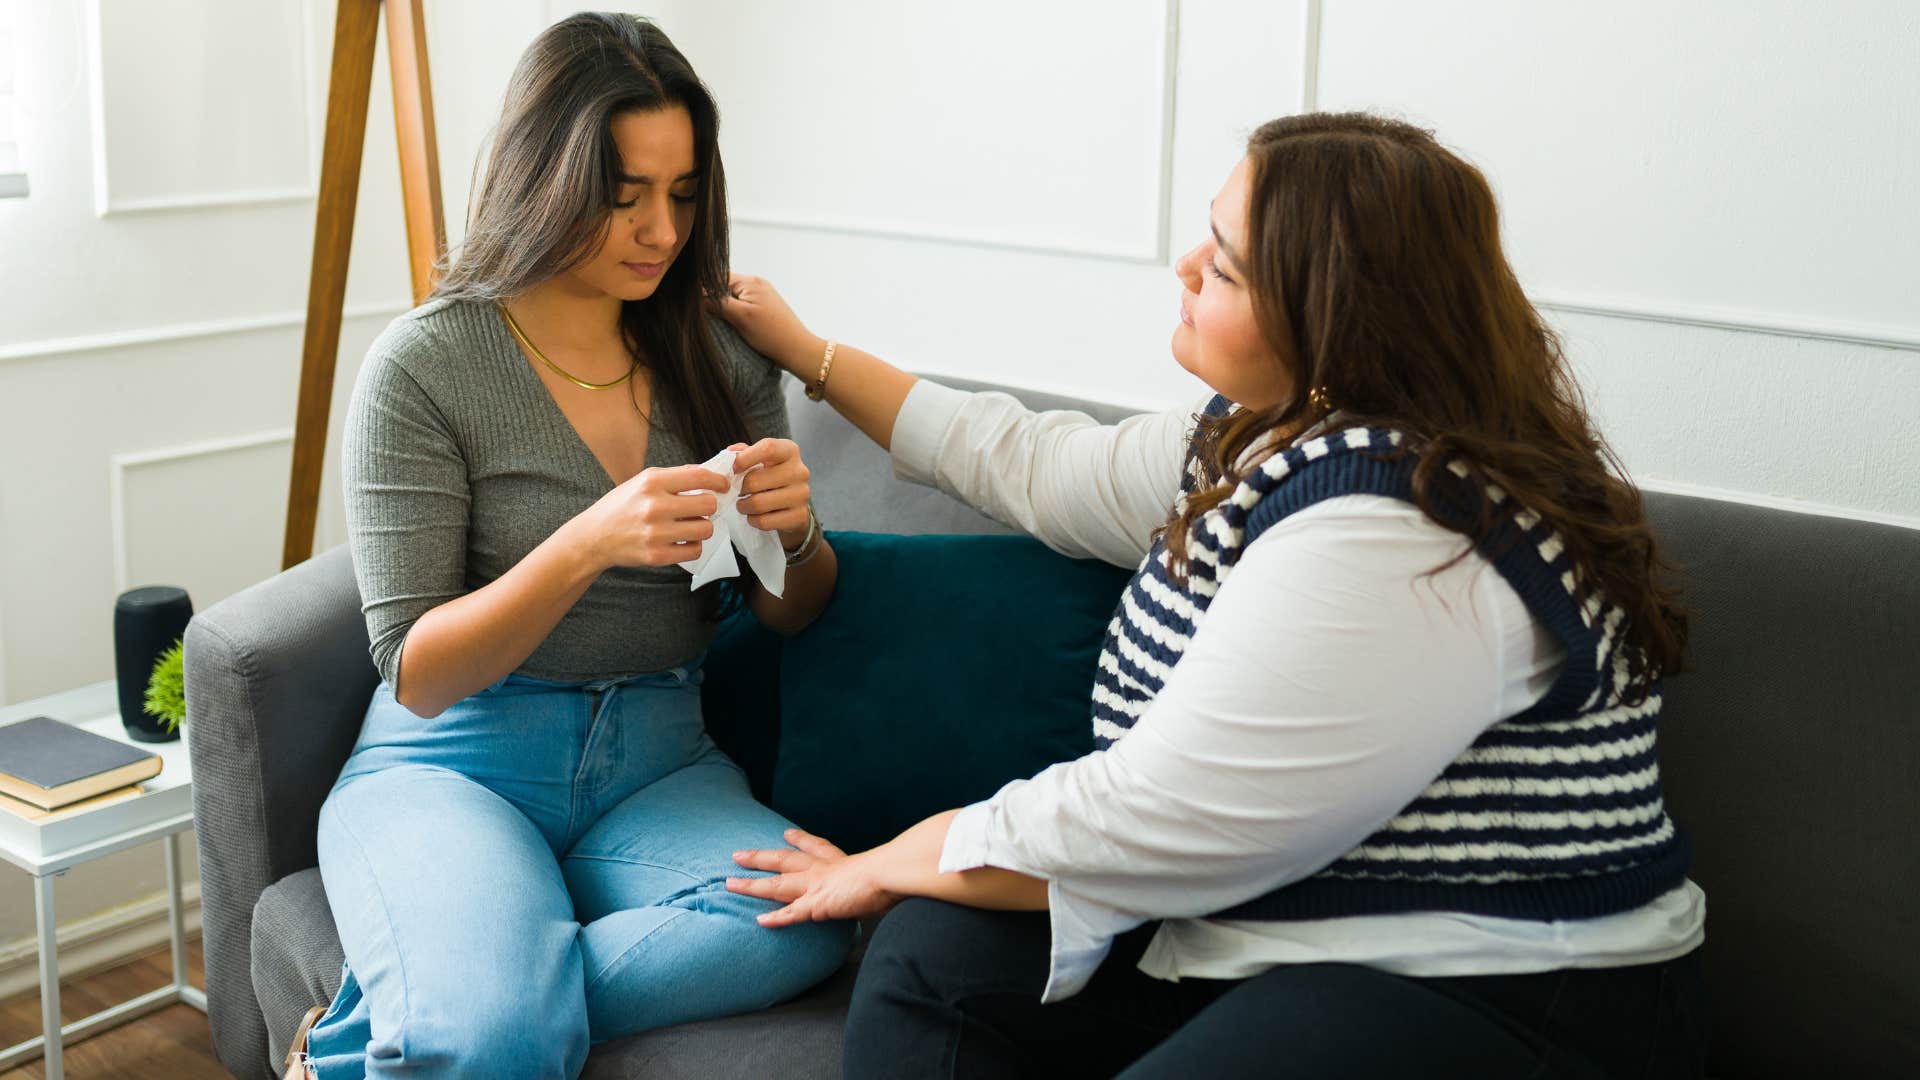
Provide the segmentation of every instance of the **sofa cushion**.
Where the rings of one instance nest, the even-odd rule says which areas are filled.
[[[1707,894],[1706,956],[1715,1022],[1709,1070],[1716,1076],[1920,1076],[1920,905],[1920,847],[1913,834],[1920,817],[1920,530],[1672,494],[1649,494],[1649,511],[1665,550],[1678,563],[1692,622],[1689,670],[1667,681],[1660,736],[1663,779],[1676,822],[1691,833],[1696,856],[1691,875]]]
[[[780,735],[779,699],[783,638],[762,626],[743,606],[724,621],[709,645],[704,663],[701,702],[704,723],[711,738],[747,773],[753,796],[764,803],[769,801]]]
[[[597,1045],[587,1061],[581,1080],[707,1080],[730,1077],[780,1078],[784,1080],[836,1080],[841,1074],[842,1032],[858,964],[850,962],[831,978],[789,1002],[758,1012],[673,1026]]]
[[[289,1047],[298,1022],[310,1006],[330,1003],[341,983],[344,957],[318,868],[310,868],[285,877],[263,890],[252,914],[251,944],[252,986],[268,1031],[268,1050],[276,1062]]]
[[[831,537],[841,570],[833,601],[817,622],[784,644],[780,678],[780,741],[770,804],[798,824],[854,851],[880,843],[931,813],[985,798],[1006,782],[1091,751],[1088,692],[1104,631],[1130,573],[1104,563],[1063,557],[1030,538],[1011,536],[904,536],[836,532]]]

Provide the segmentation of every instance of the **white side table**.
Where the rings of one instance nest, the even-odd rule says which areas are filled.
[[[107,681],[69,692],[0,709],[0,726],[42,714],[159,754],[164,762],[159,775],[145,782],[143,794],[76,814],[35,822],[0,810],[0,858],[34,875],[43,1034],[0,1051],[0,1072],[43,1055],[47,1080],[63,1080],[63,1046],[180,1001],[206,1012],[206,995],[188,983],[181,903],[180,834],[193,827],[191,768],[185,740],[156,744],[136,743],[126,737],[118,713],[115,682]],[[172,983],[61,1027],[54,880],[72,866],[163,837],[171,937]]]

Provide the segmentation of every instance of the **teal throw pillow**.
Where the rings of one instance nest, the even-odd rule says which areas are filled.
[[[754,797],[764,802],[769,799],[780,734],[779,693],[783,638],[762,626],[741,603],[720,625],[707,650],[703,666],[702,709],[706,729],[716,744],[746,771]]]
[[[1029,777],[1052,763],[1084,755],[1092,749],[1089,700],[1099,647],[1130,572],[1097,561],[1069,559],[1024,536],[894,535],[839,532],[829,534],[840,566],[833,602],[812,626],[784,643],[779,674],[780,722],[770,804],[797,824],[853,852],[877,845],[931,814],[985,798],[1011,779]]]

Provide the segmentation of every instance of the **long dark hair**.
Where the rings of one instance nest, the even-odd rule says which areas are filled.
[[[1339,411],[1335,429],[1378,425],[1405,431],[1417,460],[1412,484],[1420,507],[1430,518],[1475,540],[1490,536],[1518,503],[1558,532],[1574,567],[1581,600],[1596,594],[1624,610],[1631,666],[1628,700],[1643,697],[1655,676],[1680,669],[1688,621],[1668,583],[1639,494],[1591,423],[1558,341],[1526,298],[1502,251],[1494,197],[1483,175],[1418,127],[1369,114],[1301,114],[1268,122],[1249,138],[1250,190],[1245,263],[1256,321],[1293,390],[1289,401],[1267,409],[1243,409],[1199,423],[1199,458],[1208,483],[1185,502],[1165,531],[1173,563],[1184,567],[1188,531],[1197,517],[1220,503],[1273,447],[1273,434],[1299,432]],[[1511,500],[1473,499],[1474,510],[1460,513],[1446,464],[1464,462],[1478,483],[1499,485]]]
[[[752,437],[743,411],[725,376],[702,301],[727,289],[729,258],[725,179],[717,141],[718,111],[712,97],[681,53],[655,24],[626,14],[580,13],[556,23],[540,34],[524,53],[511,77],[502,113],[472,206],[466,239],[447,259],[435,296],[502,302],[586,261],[601,244],[609,226],[623,168],[610,123],[619,114],[682,106],[691,117],[700,182],[691,235],[652,297],[623,305],[621,319],[628,346],[653,375],[656,392],[671,397],[684,424],[680,434],[701,457]]]

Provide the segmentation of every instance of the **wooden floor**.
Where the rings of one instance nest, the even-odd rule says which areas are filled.
[[[214,1055],[206,1016],[188,1005],[176,1004],[67,1047],[64,1059],[66,1076],[74,1080],[102,1078],[145,1078],[149,1080],[204,1080],[229,1076]],[[168,950],[164,948],[119,966],[63,982],[61,998],[64,1022],[69,1022],[169,983],[171,968]],[[41,1033],[41,1009],[37,990],[0,1002],[0,1049]],[[189,943],[188,981],[204,990],[204,963],[198,937]],[[0,1074],[0,1080],[44,1080],[44,1066],[39,1060]]]

